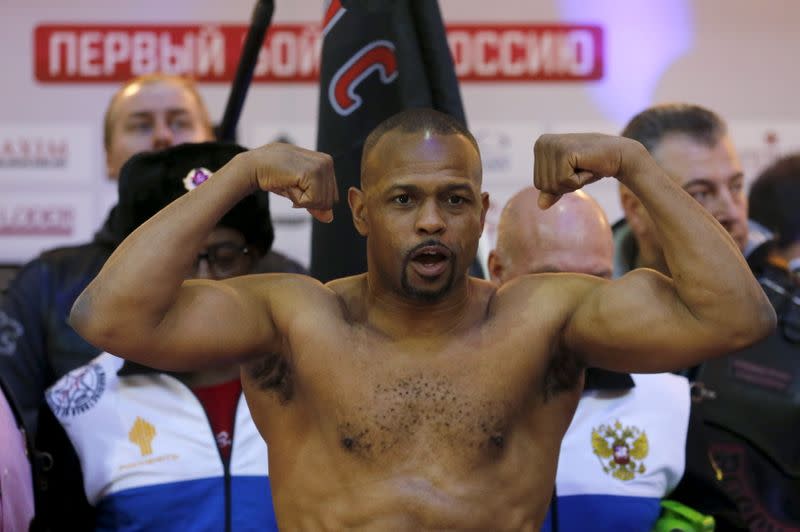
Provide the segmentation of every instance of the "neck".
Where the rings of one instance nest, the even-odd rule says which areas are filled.
[[[458,328],[468,314],[473,288],[468,276],[464,275],[462,280],[454,282],[450,292],[438,300],[432,302],[416,299],[400,294],[395,291],[378,286],[374,279],[367,273],[366,282],[367,320],[372,326],[394,338],[400,338],[411,333],[414,337],[425,336],[435,337]]]

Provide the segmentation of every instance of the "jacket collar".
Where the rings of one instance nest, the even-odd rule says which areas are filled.
[[[597,390],[627,390],[636,386],[630,374],[615,372],[598,368],[587,368],[584,386],[584,391]]]

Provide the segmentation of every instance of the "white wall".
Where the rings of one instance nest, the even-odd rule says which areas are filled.
[[[648,104],[669,101],[690,101],[711,107],[727,118],[750,179],[775,155],[800,147],[800,109],[794,97],[800,78],[793,56],[798,48],[800,3],[789,0],[616,0],[502,0],[496,3],[479,0],[440,0],[446,23],[515,24],[588,23],[602,26],[605,36],[605,74],[601,81],[564,83],[547,82],[461,83],[468,120],[480,139],[486,164],[485,185],[495,200],[488,233],[503,201],[530,181],[532,143],[539,133],[551,131],[592,130],[617,133],[627,119]],[[50,160],[67,159],[62,168],[14,168],[0,166],[0,226],[72,233],[67,235],[0,235],[0,262],[22,261],[55,244],[86,240],[105,216],[106,206],[114,202],[115,188],[103,176],[100,121],[104,107],[117,83],[40,83],[34,76],[34,28],[48,24],[190,24],[248,24],[254,1],[164,0],[83,0],[80,6],[60,0],[2,0],[0,7],[0,72],[4,72],[0,117],[0,155],[19,152],[21,143],[49,142],[55,146],[38,146]],[[253,147],[287,131],[299,143],[313,148],[318,91],[315,83],[261,83],[252,85],[240,124],[240,142]],[[276,199],[274,211],[278,222],[276,247],[308,263],[310,228],[307,217]],[[315,23],[321,19],[322,0],[276,0],[274,24]],[[589,189],[603,205],[612,221],[620,216],[615,184],[608,180]],[[221,83],[204,83],[200,86],[214,117],[221,117],[229,86]]]

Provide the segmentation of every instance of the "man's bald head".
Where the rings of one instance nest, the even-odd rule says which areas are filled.
[[[582,191],[566,194],[551,209],[543,210],[537,206],[539,192],[531,186],[519,192],[508,201],[501,215],[498,230],[497,246],[489,255],[489,269],[493,280],[502,284],[520,275],[553,272],[577,272],[607,278],[611,277],[613,266],[613,244],[611,228],[602,209],[596,201]]]
[[[449,115],[429,108],[413,108],[398,113],[384,120],[369,134],[365,140],[362,153],[361,168],[361,185],[362,189],[367,186],[370,176],[368,170],[370,166],[366,163],[371,153],[388,134],[395,133],[435,135],[460,135],[467,139],[479,156],[480,152],[477,142],[474,137],[462,123]]]

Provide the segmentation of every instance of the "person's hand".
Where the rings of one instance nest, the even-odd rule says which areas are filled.
[[[296,208],[305,208],[317,219],[323,222],[333,221],[332,205],[339,200],[332,157],[327,154],[309,150],[288,144],[272,143],[242,154],[246,165],[252,170],[258,188],[284,196],[291,200]]]
[[[540,192],[538,203],[540,208],[547,209],[559,200],[561,195],[577,190],[604,177],[613,176],[619,179],[647,153],[638,142],[626,138],[592,133],[588,134],[546,134],[539,137],[534,146],[534,185]]]

